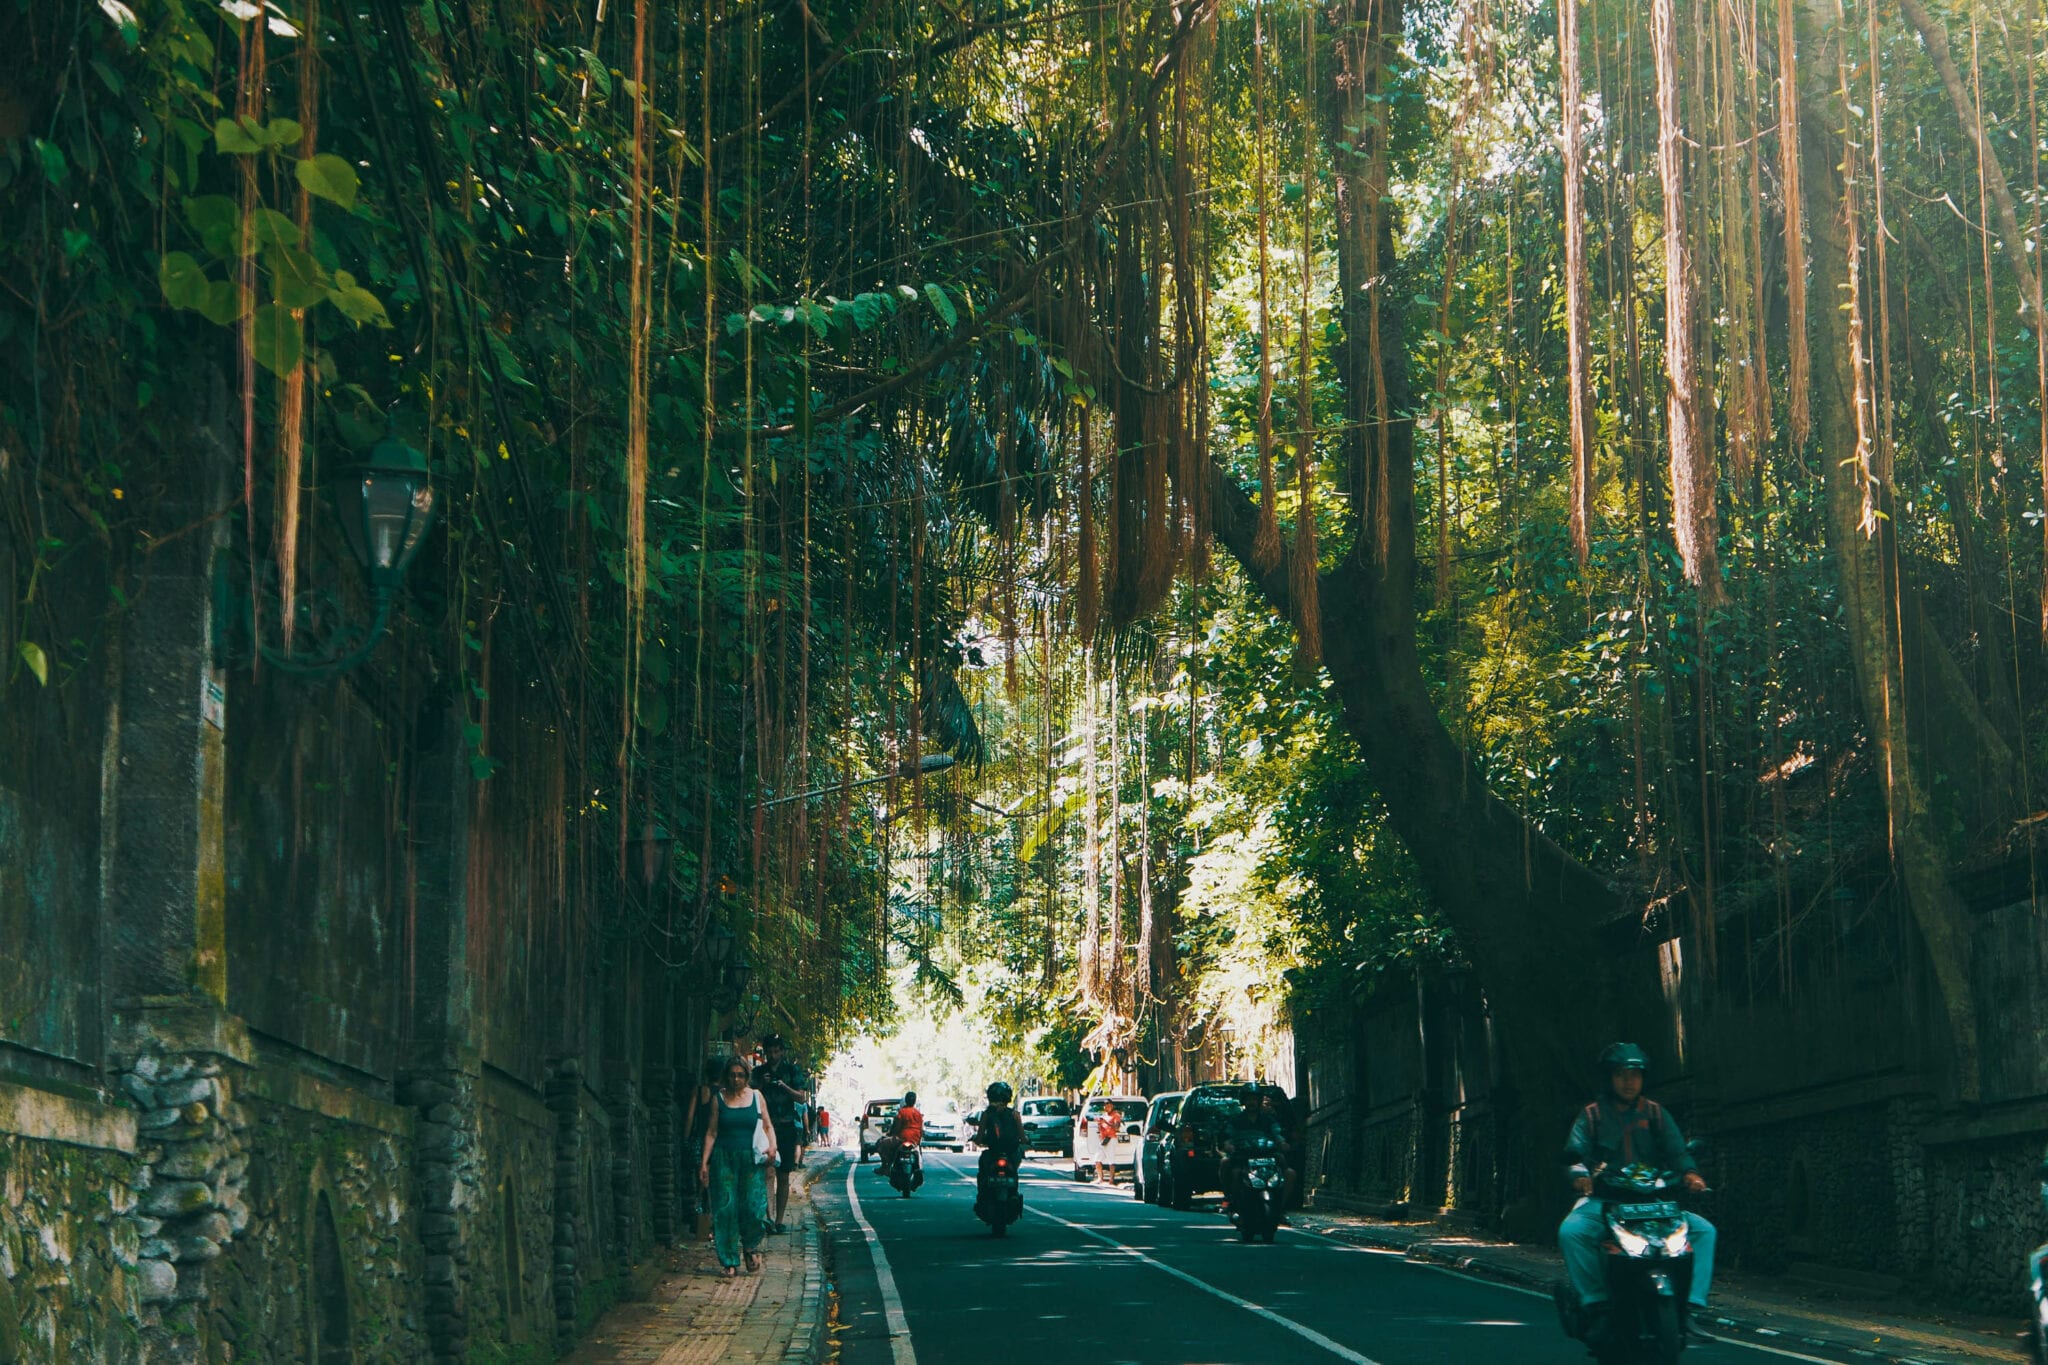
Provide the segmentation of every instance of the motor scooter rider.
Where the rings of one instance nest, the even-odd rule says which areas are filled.
[[[1648,1056],[1634,1044],[1616,1042],[1602,1053],[1600,1061],[1608,1081],[1607,1092],[1584,1108],[1574,1126],[1566,1150],[1575,1159],[1566,1171],[1579,1198],[1559,1228],[1558,1241],[1572,1285],[1586,1309],[1603,1313],[1608,1293],[1601,1248],[1606,1232],[1599,1204],[1592,1199],[1595,1173],[1602,1169],[1641,1164],[1681,1173],[1683,1189],[1697,1195],[1707,1188],[1675,1122],[1661,1106],[1641,1095]],[[1704,1309],[1711,1285],[1716,1234],[1713,1224],[1696,1213],[1686,1212],[1694,1260],[1689,1299],[1693,1309]]]
[[[890,1131],[876,1145],[881,1158],[880,1173],[887,1179],[904,1149],[921,1145],[923,1127],[923,1115],[917,1107],[917,1094],[907,1091],[900,1106],[890,1121]]]
[[[989,1085],[985,1093],[987,1103],[977,1127],[977,1142],[982,1148],[978,1171],[984,1176],[989,1173],[993,1162],[1000,1158],[1008,1158],[1013,1170],[1019,1169],[1024,1157],[1025,1137],[1021,1119],[1012,1106],[1013,1090],[1006,1082],[998,1081]]]
[[[1270,1093],[1256,1084],[1247,1084],[1242,1091],[1242,1105],[1223,1144],[1224,1157],[1220,1173],[1226,1208],[1236,1189],[1244,1152],[1255,1139],[1263,1138],[1271,1141],[1279,1150],[1285,1172],[1285,1208],[1291,1205],[1298,1178],[1286,1123]]]

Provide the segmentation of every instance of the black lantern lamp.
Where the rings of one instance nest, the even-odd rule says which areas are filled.
[[[367,573],[373,592],[383,601],[398,588],[431,522],[434,501],[425,455],[395,438],[388,437],[374,446],[362,463],[346,473],[334,485],[335,508],[350,549]]]
[[[344,471],[333,487],[334,507],[346,544],[365,572],[373,601],[373,618],[367,627],[345,627],[332,633],[323,648],[286,652],[261,644],[255,650],[264,662],[280,670],[306,676],[334,676],[364,663],[387,631],[392,600],[431,525],[435,500],[425,455],[390,436],[377,444],[362,462]],[[255,639],[254,606],[241,592],[225,555],[216,561],[215,586],[216,632],[215,664],[224,668]],[[286,604],[304,634],[318,635],[331,606],[339,614],[329,592]]]
[[[668,875],[675,842],[673,837],[660,823],[649,821],[636,837],[627,842],[626,872],[637,877],[643,888],[650,891],[664,883]]]
[[[724,968],[731,958],[736,944],[736,936],[721,923],[714,922],[707,928],[702,941],[701,950],[706,963],[714,973],[722,975]]]

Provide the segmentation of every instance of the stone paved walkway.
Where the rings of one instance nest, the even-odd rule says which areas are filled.
[[[790,1232],[766,1238],[764,1269],[758,1274],[722,1279],[709,1241],[692,1241],[665,1254],[662,1277],[645,1300],[622,1303],[604,1316],[561,1365],[817,1365],[825,1351],[828,1283],[824,1267],[817,1214],[808,1197],[808,1179],[793,1180],[787,1219]]]

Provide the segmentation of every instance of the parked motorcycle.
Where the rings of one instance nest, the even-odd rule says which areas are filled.
[[[920,1147],[913,1145],[903,1147],[889,1170],[889,1182],[903,1197],[908,1198],[924,1181]]]
[[[1273,1241],[1283,1215],[1286,1190],[1286,1171],[1281,1147],[1269,1137],[1240,1138],[1237,1145],[1237,1177],[1229,1194],[1229,1215],[1244,1242]]]
[[[1595,1170],[1592,1198],[1599,1203],[1607,1233],[1602,1250],[1609,1297],[1604,1313],[1595,1313],[1582,1303],[1569,1280],[1560,1280],[1554,1292],[1561,1323],[1568,1337],[1584,1342],[1601,1365],[1676,1365],[1686,1343],[1693,1259],[1689,1225],[1677,1197],[1683,1175],[1640,1165]]]
[[[991,1153],[983,1161],[977,1182],[977,1194],[974,1210],[976,1216],[990,1227],[993,1236],[1005,1237],[1008,1225],[1021,1219],[1023,1207],[1016,1159],[1009,1153]]]

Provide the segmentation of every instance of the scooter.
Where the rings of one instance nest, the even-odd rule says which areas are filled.
[[[889,1182],[906,1199],[924,1183],[920,1147],[915,1145],[904,1145],[889,1169]]]
[[[1238,1150],[1238,1174],[1229,1198],[1229,1214],[1243,1242],[1273,1242],[1282,1217],[1286,1190],[1286,1171],[1279,1146],[1268,1137],[1240,1139]]]
[[[1584,1305],[1568,1280],[1560,1280],[1553,1293],[1565,1334],[1584,1343],[1601,1365],[1675,1365],[1685,1348],[1693,1264],[1690,1227],[1676,1195],[1683,1176],[1641,1165],[1595,1170],[1592,1198],[1600,1203],[1607,1234],[1602,1249],[1609,1296],[1604,1314],[1595,1314]]]
[[[985,1153],[977,1181],[977,1192],[974,1210],[977,1217],[989,1226],[993,1236],[1005,1237],[1009,1225],[1021,1219],[1023,1207],[1016,1156],[1006,1152]]]

